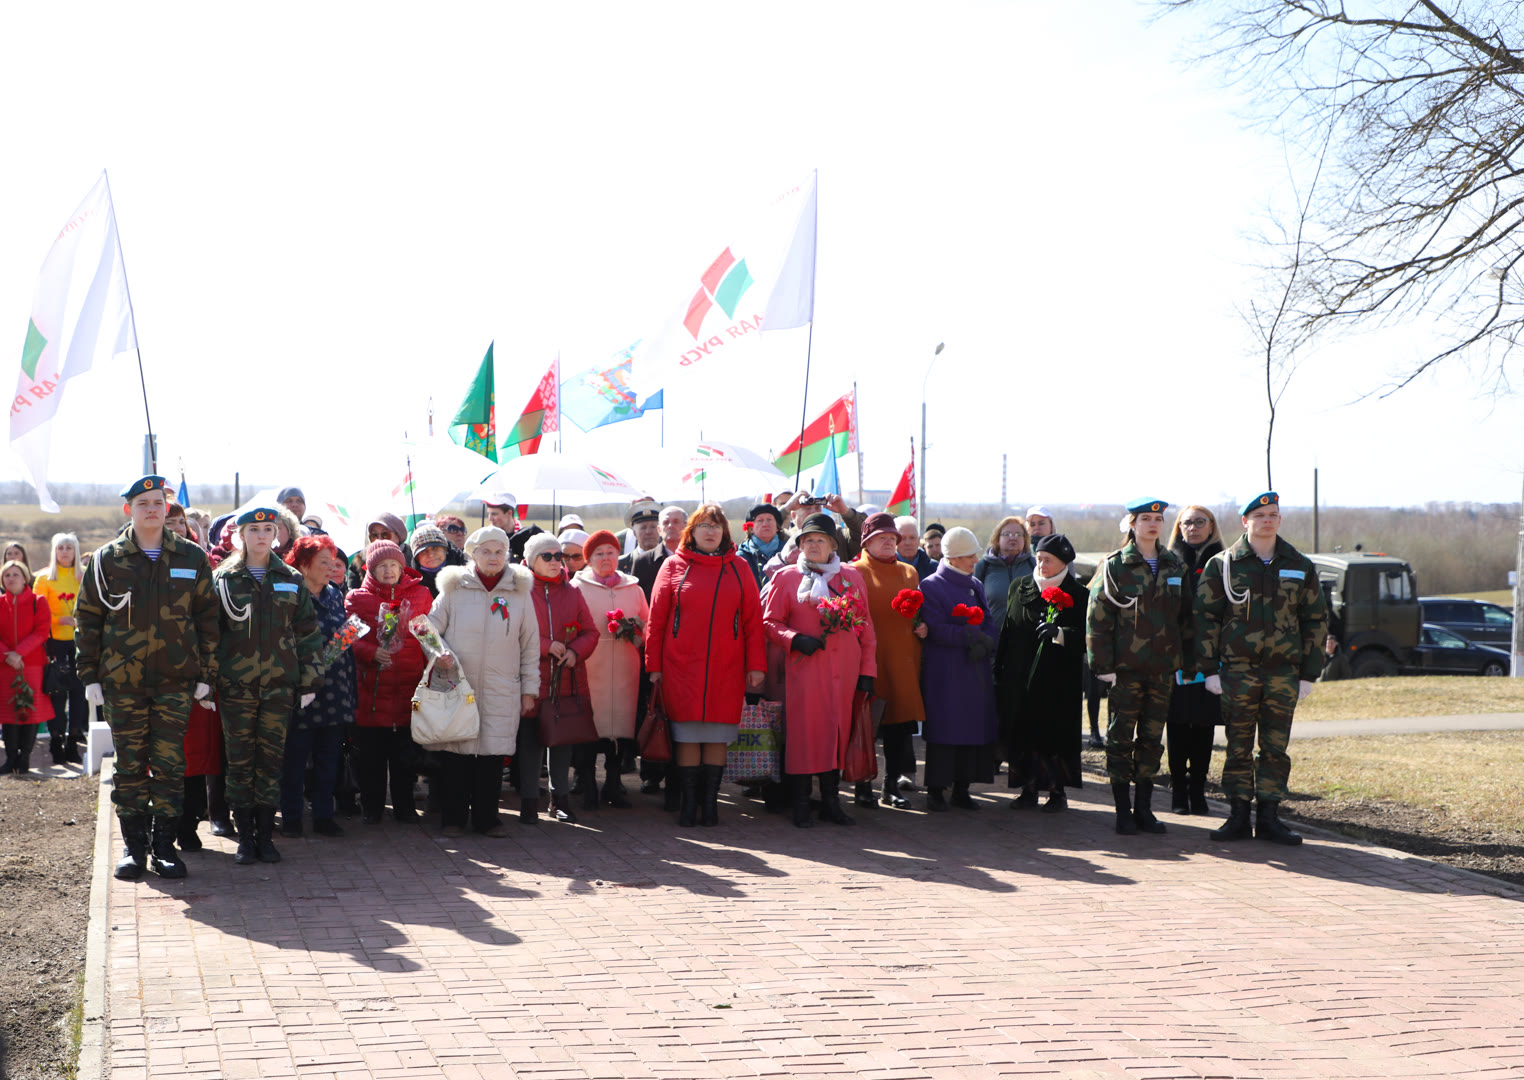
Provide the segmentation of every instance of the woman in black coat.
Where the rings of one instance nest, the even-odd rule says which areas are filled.
[[[1179,814],[1209,814],[1204,789],[1214,741],[1214,728],[1222,723],[1220,698],[1206,691],[1203,677],[1198,675],[1192,683],[1181,683],[1181,674],[1177,672],[1167,723],[1168,760],[1172,789],[1172,812]],[[1187,578],[1193,598],[1200,583],[1201,575],[1208,559],[1224,549],[1215,519],[1210,509],[1197,505],[1188,505],[1181,510],[1172,528],[1168,547],[1185,561],[1188,571]]]
[[[1033,576],[1016,579],[1010,590],[995,659],[995,684],[1003,737],[1009,762],[1008,785],[1023,791],[1011,805],[1014,810],[1036,807],[1042,787],[1051,793],[1043,812],[1061,812],[1067,808],[1065,787],[1081,787],[1082,681],[1088,591],[1068,572],[1076,552],[1062,534],[1043,537],[1036,545],[1037,569]],[[1073,603],[1050,621],[1042,590],[1057,586]]]

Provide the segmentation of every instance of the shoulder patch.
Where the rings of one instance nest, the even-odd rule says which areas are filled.
[[[170,568],[170,575],[172,579],[195,579],[197,575],[197,570],[193,568]]]
[[[278,582],[273,584],[272,589],[276,592],[289,592],[296,593],[299,587],[294,583],[288,582]]]
[[[1301,570],[1281,569],[1279,573],[1280,578],[1285,579],[1305,580],[1305,572]]]
[[[1182,584],[1182,578],[1178,576],[1171,576],[1166,579],[1167,585],[1178,586]]]

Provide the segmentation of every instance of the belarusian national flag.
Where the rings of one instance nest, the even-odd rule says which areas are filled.
[[[895,516],[914,516],[916,512],[916,496],[914,472],[914,450],[912,444],[912,459],[905,469],[891,495],[886,511]]]
[[[493,342],[489,344],[489,348],[467,393],[451,422],[448,432],[450,440],[497,462]]]
[[[523,412],[511,430],[504,434],[498,460],[505,462],[521,456],[528,456],[537,452],[543,435],[559,432],[559,358],[558,356],[536,387]]]
[[[795,438],[774,462],[776,467],[791,477],[797,472],[812,468],[826,460],[828,449],[833,458],[857,451],[854,393],[848,393],[831,404],[829,408],[806,427],[803,439]]]

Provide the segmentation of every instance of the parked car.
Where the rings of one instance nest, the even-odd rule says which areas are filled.
[[[1498,644],[1506,648],[1511,646],[1513,638],[1513,612],[1497,604],[1472,599],[1451,597],[1419,597],[1424,623],[1441,626],[1461,635],[1472,642]]]
[[[1437,624],[1425,623],[1421,628],[1420,642],[1412,651],[1414,674],[1453,674],[1495,676],[1509,675],[1511,659],[1509,651],[1488,645],[1476,643],[1455,632]]]
[[[1357,552],[1310,553],[1328,602],[1330,630],[1349,652],[1352,672],[1355,678],[1391,676],[1422,670],[1413,651],[1420,640],[1421,619],[1414,570],[1404,559],[1381,552]]]

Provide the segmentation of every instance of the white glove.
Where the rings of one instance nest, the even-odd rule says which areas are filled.
[[[1304,700],[1312,694],[1315,688],[1316,683],[1304,680],[1299,680],[1298,697],[1299,701]]]
[[[1205,689],[1210,693],[1220,696],[1223,691],[1220,676],[1215,674],[1206,677],[1204,684]]]
[[[1109,686],[1114,686],[1117,680],[1117,676],[1116,673],[1097,675],[1097,680]]]
[[[85,686],[85,699],[88,704],[102,707],[104,702],[102,685],[98,683],[93,683]]]
[[[198,682],[195,687],[194,694],[194,700],[198,702],[201,706],[212,711],[216,708],[215,700],[211,696],[211,687],[207,684]]]
[[[299,708],[305,709],[312,704],[316,697],[316,693],[307,693],[302,695],[299,700]]]

